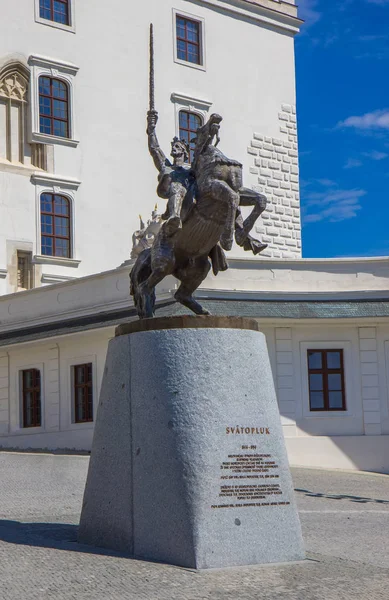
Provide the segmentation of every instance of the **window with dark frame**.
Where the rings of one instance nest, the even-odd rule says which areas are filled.
[[[92,363],[86,363],[88,364],[74,365],[73,368],[74,402],[74,422],[78,423],[93,422],[93,393],[92,370]]]
[[[309,391],[310,411],[346,411],[346,405],[344,375],[344,363],[343,350],[307,350],[308,364],[308,377]]]
[[[69,26],[70,24],[70,11],[69,6],[70,0],[39,0],[40,17],[58,23]]]
[[[70,226],[71,217],[70,210],[70,203],[69,199],[59,194],[43,193],[40,200],[41,216],[41,254],[47,256],[52,256],[64,258],[71,258],[71,249]]]
[[[194,153],[195,143],[190,141],[195,137],[197,131],[203,124],[202,118],[198,115],[194,113],[187,111],[181,110],[179,113],[179,138],[184,140],[188,143],[190,150],[190,162],[192,162]]]
[[[23,370],[21,373],[22,395],[22,406],[23,428],[37,427],[41,427],[41,374],[37,368]]]
[[[201,23],[197,21],[178,15],[176,15],[176,32],[177,54],[177,59],[202,66],[201,32]]]
[[[39,127],[40,133],[51,135],[64,138],[69,138],[69,96],[67,84],[61,80],[46,76],[39,76]]]

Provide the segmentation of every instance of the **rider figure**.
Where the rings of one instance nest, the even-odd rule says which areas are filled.
[[[165,231],[169,236],[173,234],[182,227],[181,214],[182,204],[186,195],[187,191],[193,183],[194,179],[190,165],[185,162],[189,160],[189,148],[185,141],[174,138],[171,145],[171,155],[173,159],[173,164],[164,154],[159,145],[155,132],[158,115],[157,111],[152,110],[147,113],[147,129],[149,150],[155,165],[159,172],[158,179],[159,182],[157,192],[158,196],[168,200],[166,212],[161,216],[166,222],[164,226]]]

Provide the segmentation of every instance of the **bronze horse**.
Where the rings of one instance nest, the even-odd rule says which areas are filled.
[[[242,164],[226,157],[218,148],[220,123],[223,117],[213,114],[207,123],[196,132],[194,158],[192,166],[195,182],[185,198],[181,212],[182,227],[170,235],[163,225],[151,249],[144,250],[139,256],[130,274],[130,291],[140,318],[154,317],[155,287],[165,276],[174,275],[181,283],[174,297],[178,301],[197,314],[204,315],[210,314],[192,297],[195,291],[206,277],[211,267],[211,258],[214,273],[228,268],[223,250],[230,250],[233,244],[234,232],[237,243],[256,254],[267,247],[249,236],[249,232],[257,219],[266,207],[266,198],[262,195],[242,187]],[[238,205],[254,205],[254,210],[244,222]]]

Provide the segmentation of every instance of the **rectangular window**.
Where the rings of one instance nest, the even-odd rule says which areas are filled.
[[[74,365],[73,368],[74,404],[74,422],[76,423],[93,422],[93,392],[92,369],[92,363],[86,363],[88,364]]]
[[[70,25],[69,12],[69,0],[39,0],[39,14],[41,18],[45,19],[59,23],[63,25]]]
[[[344,367],[343,350],[308,350],[308,377],[310,408],[311,411],[346,411],[344,375]]]
[[[33,285],[33,277],[32,256],[32,252],[21,251],[17,250],[17,284],[18,290],[27,290],[32,289]]]
[[[21,371],[22,399],[22,412],[23,428],[37,427],[41,427],[41,375],[39,369],[29,369]]]
[[[203,65],[202,54],[202,39],[201,22],[176,14],[176,47],[177,59],[194,64],[199,65]]]

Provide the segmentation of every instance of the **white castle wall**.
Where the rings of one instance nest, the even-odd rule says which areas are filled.
[[[160,209],[165,203],[156,197],[157,173],[148,152],[145,124],[148,101],[148,32],[151,19],[155,27],[156,101],[160,116],[157,133],[165,153],[170,153],[170,141],[177,132],[177,115],[180,108],[199,111],[205,116],[218,111],[223,117],[220,147],[224,153],[244,163],[244,185],[259,184],[248,172],[253,160],[246,150],[255,130],[272,139],[279,137],[279,108],[283,102],[295,104],[295,78],[293,36],[300,22],[292,20],[297,8],[271,0],[237,3],[233,0],[148,0],[138,3],[111,0],[109,7],[101,0],[74,0],[75,30],[63,30],[35,18],[33,0],[19,0],[10,4],[0,24],[0,67],[12,58],[20,60],[29,70],[33,79],[38,72],[31,62],[31,55],[47,57],[50,61],[69,62],[73,80],[73,112],[76,142],[70,145],[52,139],[49,172],[58,179],[46,183],[31,177],[37,169],[0,160],[0,294],[15,292],[15,250],[20,249],[31,250],[35,258],[36,286],[44,285],[115,268],[130,256],[132,232],[138,229],[138,213],[147,219],[158,199]],[[74,221],[74,260],[40,259],[39,212],[39,193],[41,189],[64,190],[72,194]],[[174,10],[204,22],[205,68],[180,64],[174,60]],[[243,256],[243,250],[235,246],[231,256]],[[263,86],[270,78],[273,84],[264,95]],[[30,122],[36,119],[30,106]],[[290,246],[292,253],[296,254],[298,246]]]
[[[253,163],[249,170],[252,177],[253,187],[266,195],[268,202],[267,210],[262,215],[263,222],[256,227],[256,231],[261,237],[262,241],[269,244],[268,249],[261,254],[273,258],[297,258],[301,256],[301,230],[299,184],[298,151],[296,109],[294,105],[282,104],[278,116],[280,124],[278,137],[272,137],[259,133],[254,133],[250,145],[247,150],[248,154],[254,158]]]

